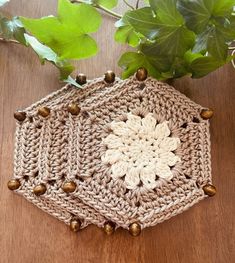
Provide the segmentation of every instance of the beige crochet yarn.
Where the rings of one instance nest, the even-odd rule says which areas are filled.
[[[82,228],[90,224],[94,224],[102,228],[107,221],[113,222],[115,226],[129,229],[130,225],[135,222],[139,224],[141,228],[152,226],[184,211],[208,195],[204,187],[211,184],[209,122],[201,117],[202,107],[193,102],[170,86],[150,78],[144,81],[139,81],[135,76],[125,80],[116,79],[114,83],[108,84],[101,78],[90,81],[80,90],[69,85],[43,99],[23,111],[27,114],[25,120],[17,122],[15,146],[14,179],[19,180],[20,186],[16,191],[43,210],[68,224],[75,218],[81,220]],[[63,188],[64,182],[74,182],[76,187],[75,191],[64,192]],[[46,192],[39,196],[35,195],[34,187],[41,184],[46,185]],[[80,109],[79,114],[72,114],[68,111],[68,107],[71,103],[79,105]],[[50,115],[44,117],[38,114],[38,109],[45,107],[50,108]]]

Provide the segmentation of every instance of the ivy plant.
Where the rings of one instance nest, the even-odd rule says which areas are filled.
[[[74,85],[80,87],[70,76],[74,69],[70,60],[86,59],[97,54],[99,48],[91,34],[99,30],[102,18],[101,13],[105,12],[115,18],[114,25],[116,29],[114,40],[121,44],[128,45],[133,49],[121,55],[118,64],[123,70],[122,77],[126,78],[133,74],[140,67],[145,67],[151,76],[160,80],[172,79],[188,75],[194,78],[201,78],[232,60],[235,56],[228,51],[233,49],[232,44],[235,39],[235,0],[150,0],[143,1],[137,0],[135,6],[123,0],[127,7],[126,12],[122,15],[115,13],[112,9],[118,5],[118,0],[58,0],[58,7],[57,16],[48,16],[37,19],[24,17],[7,17],[0,13],[0,36],[3,41],[15,42],[31,48],[35,51],[42,63],[49,61],[59,69],[61,79]],[[10,0],[0,0],[0,7],[6,4]]]

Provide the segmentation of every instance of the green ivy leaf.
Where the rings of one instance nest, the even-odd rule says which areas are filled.
[[[154,38],[155,42],[151,43],[144,44],[141,49],[142,52],[149,56],[163,56],[163,55],[175,57],[176,56],[181,56],[194,45],[195,40],[195,36],[193,32],[187,29],[184,24],[184,20],[181,14],[177,11],[176,6],[176,0],[150,0],[151,7],[156,14],[155,22],[155,34]]]
[[[1,7],[10,1],[8,0],[0,0],[0,7]]]
[[[194,34],[190,31],[183,27],[173,29],[173,28],[162,27],[161,32],[156,39],[156,42],[152,43],[143,44],[141,48],[142,52],[149,56],[159,55],[161,56],[165,55],[174,57],[179,56],[177,57],[181,56],[194,45]]]
[[[213,15],[219,17],[219,16],[223,17],[226,16],[230,17],[230,16],[233,11],[233,9],[235,5],[235,1],[233,0],[214,0]]]
[[[219,34],[223,35],[223,36],[225,39],[225,41],[230,42],[234,40],[235,38],[235,16],[231,16],[229,19],[225,19],[224,22],[225,23],[219,23],[216,25],[216,29],[218,33]]]
[[[160,20],[163,23],[167,26],[172,25],[180,26],[184,24],[184,20],[182,16],[179,12],[176,7],[176,4],[177,0],[150,0],[149,2],[152,9]]]
[[[21,44],[26,45],[26,42],[24,36],[25,30],[22,24],[18,18],[19,17],[13,17],[11,20],[7,18],[0,15],[0,35],[5,39],[14,39],[21,43]]]
[[[89,57],[95,55],[98,50],[97,45],[94,39],[87,34],[97,31],[101,23],[101,16],[93,6],[86,4],[81,4],[77,5],[71,3],[67,0],[59,0],[58,9],[58,16],[56,17],[52,16],[44,17],[40,19],[32,19],[21,17],[20,19],[26,29],[30,32],[40,41],[52,49],[62,59],[80,59]]]
[[[26,32],[21,22],[18,17],[13,17],[8,23],[9,30],[11,31],[13,38],[17,40],[19,42],[24,45],[26,45],[26,41],[24,35]]]
[[[63,82],[71,84],[76,87],[78,88],[82,88],[82,86],[81,86],[70,76],[68,76],[68,78],[63,80]]]
[[[200,78],[206,75],[222,66],[227,62],[225,61],[220,61],[213,57],[209,56],[203,56],[205,57],[200,57],[192,61],[191,65],[190,65],[192,72],[192,77],[195,78]]]
[[[157,70],[151,63],[145,55],[141,53],[131,52],[127,52],[123,54],[119,60],[118,65],[124,70],[122,74],[123,79],[124,78],[127,78],[132,75],[136,72],[138,68],[143,67],[144,67],[147,69],[150,76],[160,79],[161,77],[160,73]]]
[[[132,47],[135,47],[139,45],[140,39],[139,35],[133,30],[132,26],[129,25],[121,27],[116,30],[114,38],[117,42],[125,44],[126,43]]]
[[[118,0],[85,0],[84,2],[89,4],[93,4],[102,6],[106,8],[111,9],[113,8],[117,5],[118,1]]]
[[[184,17],[186,21],[187,27],[192,30],[196,33],[200,33],[205,30],[208,24],[214,22],[212,21],[216,19],[216,17],[223,17],[227,16],[230,17],[233,9],[234,4],[235,6],[235,1],[233,0],[197,0],[199,1],[191,0],[179,0],[178,3],[178,8],[181,13]]]
[[[5,17],[1,16],[1,13],[0,16],[0,34],[2,38],[7,39],[13,38],[12,37],[12,33],[9,29],[8,25],[9,19]]]
[[[221,61],[225,61],[227,57],[228,53],[228,46],[224,37],[224,36],[215,28],[214,27],[208,39],[207,44],[208,53],[212,56]]]
[[[208,27],[207,30],[206,30],[197,36],[196,43],[193,49],[193,51],[197,53],[199,52],[203,54],[207,52],[212,56],[221,61],[226,60],[226,59],[228,52],[228,45],[226,44],[226,40],[224,36],[217,28],[213,27]]]
[[[141,34],[136,32],[135,30],[129,22],[125,15],[120,19],[120,20],[115,23],[115,26],[119,28],[116,30],[114,38],[115,40],[116,41],[120,43],[126,43],[131,46],[134,47],[138,46],[142,37],[143,38],[145,37]]]
[[[116,26],[119,27],[127,24],[132,26],[135,31],[140,33],[149,39],[153,39],[156,35],[158,31],[157,24],[158,26],[158,21],[153,15],[152,9],[149,7],[146,7],[126,12],[122,19],[116,23]]]
[[[63,80],[67,79],[69,75],[74,69],[74,67],[66,60],[61,60],[55,52],[50,48],[42,44],[34,37],[27,34],[24,35],[27,45],[31,46],[31,47],[39,57],[40,60],[42,64],[44,64],[46,60],[50,62],[56,66],[59,70],[61,79]]]
[[[235,4],[235,0],[202,0],[198,1],[188,0],[179,0],[178,7],[182,14],[185,18],[187,26],[192,30],[198,34],[196,39],[196,43],[193,49],[194,52],[201,52],[203,55],[207,52],[213,57],[220,61],[225,61],[227,57],[228,53],[228,45],[230,41],[234,39],[235,35],[234,24],[234,19],[232,16],[232,11]]]

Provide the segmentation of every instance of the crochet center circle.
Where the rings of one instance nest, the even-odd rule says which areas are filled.
[[[150,78],[143,82],[138,81],[134,76],[126,80],[117,79],[113,84],[108,84],[101,78],[90,81],[81,90],[68,85],[25,109],[26,117],[24,121],[17,122],[14,173],[14,178],[20,181],[20,187],[16,191],[42,209],[68,224],[74,218],[80,218],[82,228],[92,223],[102,228],[107,221],[113,221],[116,227],[128,228],[134,222],[139,222],[142,228],[155,225],[182,212],[204,198],[203,186],[211,182],[209,125],[209,121],[201,118],[200,113],[203,108],[199,105],[193,102],[170,86]],[[45,192],[37,197],[32,190],[38,185],[43,185]],[[75,114],[68,110],[71,103],[77,105]],[[37,113],[42,108],[49,109],[44,117]],[[64,193],[64,183],[72,187],[69,191]]]
[[[124,121],[117,122],[113,121],[110,126],[113,132],[102,141],[107,145],[108,149],[101,158],[104,163],[111,164],[111,176],[115,179],[125,176],[126,185],[128,189],[134,189],[138,187],[141,181],[145,188],[152,189],[157,186],[156,179],[159,177],[168,180],[172,179],[173,174],[170,168],[180,161],[180,158],[172,152],[177,149],[180,144],[180,141],[178,137],[169,137],[171,132],[166,121],[162,123],[158,124],[152,113],[148,113],[143,119],[139,116],[128,113],[126,122]]]

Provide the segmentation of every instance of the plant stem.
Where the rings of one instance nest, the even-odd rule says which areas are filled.
[[[0,37],[0,41],[3,42],[7,42],[16,44],[20,44],[21,43],[16,40],[12,39],[5,39]]]
[[[122,1],[127,5],[127,6],[133,10],[134,10],[136,9],[125,0]]]
[[[110,10],[98,4],[89,4],[92,5],[94,7],[103,11],[114,17],[119,18],[120,18],[123,16]],[[72,0],[69,2],[74,3],[85,3],[84,1],[80,0]]]
[[[139,5],[139,0],[137,0],[136,5],[136,9],[138,9]]]

